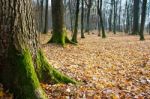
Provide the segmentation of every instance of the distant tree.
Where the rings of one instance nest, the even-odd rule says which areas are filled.
[[[126,16],[126,20],[125,33],[128,33],[129,35],[130,25],[130,6],[128,0],[126,0],[125,8],[126,12],[125,10]]]
[[[85,0],[85,3],[87,7],[87,14],[86,23],[86,27],[85,32],[88,32],[89,35],[89,31],[90,21],[90,16],[92,4],[92,0]]]
[[[72,42],[78,43],[77,42],[77,38],[78,28],[78,24],[79,12],[80,0],[77,0],[76,5],[76,12],[75,17],[76,15],[75,20],[75,26],[74,24],[75,28],[74,26],[74,32],[72,38]]]
[[[139,15],[140,7],[139,9],[140,4],[139,6],[140,2],[140,0],[132,0],[134,1],[133,10],[134,15],[133,16],[133,26],[132,35],[137,35],[139,32]]]
[[[119,31],[123,31],[121,29],[121,19],[122,7],[122,0],[120,0],[119,3],[119,16],[118,29]]]
[[[56,43],[60,44],[64,46],[66,42],[67,43],[74,43],[70,41],[67,36],[67,32],[65,27],[64,24],[64,12],[63,8],[64,10],[63,4],[63,0],[51,0],[52,8],[52,17],[53,29],[53,33],[51,38],[49,42],[47,43]]]
[[[100,20],[102,32],[102,38],[106,38],[105,29],[104,28],[102,15],[102,0],[98,0],[97,2],[98,6],[97,5],[98,13]]]
[[[113,22],[113,33],[116,34],[116,0],[113,0],[113,6],[114,16],[113,19],[114,17]]]
[[[46,0],[45,5],[46,5],[45,10],[45,19],[44,32],[42,33],[47,33],[48,31],[48,4],[49,0]]]
[[[144,28],[146,16],[147,4],[147,0],[143,0],[142,8],[142,12],[141,16],[142,16],[141,20],[140,33],[139,31],[140,36],[140,40],[144,40],[144,35],[143,31],[144,33]]]
[[[84,0],[81,0],[82,4],[81,2],[81,38],[85,38],[84,33],[83,29],[84,31]]]
[[[69,3],[69,7],[70,19],[70,28],[72,29],[70,29],[73,33],[73,15],[72,4],[72,0],[69,0],[68,3]]]
[[[101,34],[101,29],[100,18],[98,18],[98,35],[100,38]]]
[[[39,26],[40,30],[39,28],[40,32],[44,33],[43,32],[43,28],[44,24],[43,17],[44,13],[43,15],[44,7],[44,0],[40,0],[40,21]]]
[[[109,18],[109,31],[112,31],[112,18],[113,12],[112,14],[113,10],[113,0],[111,0],[111,4],[109,5],[111,5],[110,9]]]

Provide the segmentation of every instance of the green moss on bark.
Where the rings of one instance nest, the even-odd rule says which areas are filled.
[[[15,52],[14,57],[16,61],[17,62],[14,62],[12,61],[16,67],[15,68],[15,77],[16,75],[14,82],[15,84],[13,90],[14,88],[13,92],[15,93],[15,98],[18,99],[47,99],[45,94],[41,87],[35,71],[33,63],[31,54],[30,54],[29,50],[24,50],[24,51],[18,54],[15,54],[18,52]]]
[[[53,33],[52,37],[48,43],[55,43],[65,45],[65,41],[66,33],[64,32],[62,33]]]
[[[65,46],[66,43],[75,44],[76,46],[76,43],[75,43],[70,40],[69,39],[67,36],[67,32],[65,28],[63,31],[63,33],[55,33],[53,32],[52,38],[47,42],[50,43],[55,43],[60,44],[64,46]]]
[[[37,61],[37,73],[41,81],[51,83],[55,84],[53,83],[67,83],[65,84],[70,83],[77,84],[77,82],[76,81],[72,79],[67,76],[66,76],[58,71],[54,68],[48,63],[46,58],[44,56],[42,51],[41,50],[38,52]]]

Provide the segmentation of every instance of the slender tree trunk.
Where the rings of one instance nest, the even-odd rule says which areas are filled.
[[[40,48],[38,41],[38,34],[36,30],[35,31],[35,26],[32,13],[32,4],[31,0],[10,0],[9,2],[5,1],[0,1],[0,10],[1,8],[0,15],[0,50],[1,48],[0,55],[0,82],[4,84],[5,88],[9,88],[12,93],[14,94],[14,98],[17,99],[47,99],[45,94],[40,85],[39,81],[44,82],[59,83],[57,82],[68,83],[77,83],[74,81],[60,73],[50,65],[49,65]]]
[[[81,38],[85,38],[83,28],[84,30],[84,0],[82,0],[82,4],[81,17]]]
[[[133,26],[132,35],[137,35],[139,32],[139,8],[140,0],[133,0],[134,2],[134,4],[133,11],[134,9],[133,14],[134,12],[133,21]]]
[[[150,22],[148,26],[149,26],[149,36],[150,34]]]
[[[86,31],[84,31],[89,33],[87,34],[91,34],[89,32],[90,29],[89,28],[90,16],[90,12],[91,8],[89,8],[88,7],[87,18],[86,22],[87,20],[86,25]]]
[[[119,31],[121,31],[121,14],[122,8],[121,10],[122,5],[121,7],[122,1],[123,0],[120,0],[119,13]]]
[[[129,5],[128,3],[126,6],[126,16],[127,14],[126,18],[127,16],[126,21],[126,31],[125,32],[129,34],[130,26],[130,16],[129,12],[130,14]]]
[[[101,28],[100,21],[100,17],[98,20],[98,35],[100,38],[101,34]]]
[[[42,33],[47,33],[48,31],[48,6],[49,0],[46,0],[45,15],[45,21],[44,32]]]
[[[39,27],[40,25],[39,29],[40,27],[40,32],[43,32],[43,22],[44,24],[43,19],[43,8],[44,0],[41,0],[40,3],[40,10],[41,8],[40,13],[40,20]]]
[[[78,27],[78,22],[79,12],[80,0],[77,0],[76,7],[76,14],[75,23],[74,32],[72,37],[72,41],[76,43],[77,43],[77,39]]]
[[[85,0],[87,7],[87,13],[86,24],[86,28],[85,32],[88,32],[88,34],[90,34],[89,31],[90,30],[89,26],[90,28],[90,16],[92,4],[92,0],[88,0],[88,4]]]
[[[144,35],[143,31],[144,33],[144,28],[146,16],[147,2],[147,0],[143,0],[142,9],[142,15],[140,16],[142,16],[141,20],[140,33],[140,40],[144,40]]]
[[[113,2],[114,8],[113,6],[114,10],[114,14],[113,27],[113,31],[115,35],[116,33],[116,0],[113,0]]]
[[[67,43],[74,43],[70,41],[67,36],[66,28],[64,26],[64,12],[63,8],[64,10],[63,4],[63,0],[51,0],[52,8],[52,17],[53,29],[53,33],[52,37],[48,43],[56,43],[60,44],[64,46],[66,42]]]
[[[72,4],[71,0],[69,0],[69,8],[70,16],[70,20],[71,30],[73,33],[73,16],[71,2]]]
[[[106,38],[105,29],[104,28],[102,15],[102,0],[100,0],[100,3],[99,0],[98,1],[98,7],[97,5],[98,12],[99,18],[100,16],[100,20],[102,31],[102,38]]]
[[[113,0],[111,0],[111,5],[109,18],[109,31],[112,31],[112,15],[113,9],[112,11],[113,7]]]

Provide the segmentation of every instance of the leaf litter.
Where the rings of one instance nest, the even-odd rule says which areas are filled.
[[[139,36],[130,36],[124,35],[110,36],[105,39],[101,39],[94,34],[90,35],[86,35],[86,39],[80,39],[79,37],[79,42],[77,46],[72,45],[68,44],[64,48],[58,45],[52,44],[46,44],[42,46],[43,50],[50,64],[51,64],[58,70],[82,83],[81,85],[63,84],[58,84],[54,85],[48,84],[41,84],[45,90],[49,98],[50,99],[134,99],[150,99],[150,36],[147,35],[145,41],[139,41]],[[42,35],[41,40],[46,41],[51,35]]]

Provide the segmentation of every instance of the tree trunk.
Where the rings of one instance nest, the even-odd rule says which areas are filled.
[[[147,0],[143,0],[142,9],[142,15],[140,16],[142,16],[140,30],[140,40],[144,40],[144,35],[143,31],[144,33],[144,28],[146,16],[147,2]]]
[[[77,82],[60,73],[50,65],[48,63],[41,50],[38,41],[37,37],[38,39],[37,30],[36,32],[32,13],[32,4],[31,0],[10,0],[9,2],[5,1],[0,1],[0,10],[1,8],[0,15],[0,50],[1,48],[0,55],[0,82],[4,84],[5,88],[9,88],[12,93],[14,94],[14,98],[17,99],[46,99],[46,96],[40,85],[39,81],[44,82],[51,82],[55,83],[59,82],[66,83],[75,83]]]
[[[52,37],[48,43],[56,43],[60,44],[64,46],[66,42],[67,43],[74,43],[70,41],[67,36],[67,32],[65,27],[64,26],[64,13],[63,8],[64,10],[63,4],[63,0],[51,0],[52,8],[52,17],[53,29],[53,33]]]
[[[69,6],[70,18],[70,26],[72,33],[73,31],[73,14],[72,11],[73,13],[72,9],[72,5],[71,7],[72,3],[71,5],[72,1],[70,0],[69,1]]]
[[[72,42],[73,42],[77,43],[77,39],[78,27],[78,22],[79,12],[80,0],[77,0],[76,7],[76,14],[75,23],[74,32],[72,38]]]
[[[100,20],[102,32],[102,38],[106,38],[105,29],[104,28],[102,15],[102,0],[100,0],[100,3],[99,0],[98,1],[98,7],[97,5],[98,13]]]
[[[126,2],[126,28],[125,33],[128,33],[129,35],[130,25],[130,7],[129,6],[131,5],[127,4],[127,0]]]
[[[113,0],[111,0],[111,5],[109,17],[109,31],[112,31],[112,15],[113,9],[112,11],[113,7]]]
[[[121,28],[121,15],[122,7],[121,9],[122,5],[122,0],[120,0],[119,3],[120,3],[119,8],[119,27],[118,28],[120,32],[122,31]]]
[[[45,21],[44,32],[42,33],[46,33],[44,34],[48,33],[48,6],[49,0],[46,0],[45,15]]]
[[[88,34],[90,34],[89,31],[90,29],[89,30],[90,22],[89,24],[90,20],[90,16],[92,4],[92,0],[88,0],[88,4],[85,0],[87,7],[87,13],[86,24],[86,28],[85,32],[88,32]]]
[[[0,17],[0,22],[1,20],[0,27],[0,50],[1,48],[0,55],[0,81],[14,92],[15,98],[16,99],[27,98],[34,99],[45,98],[44,92],[43,91],[41,87],[34,68],[34,62],[32,61],[32,57],[34,57],[37,52],[36,48],[38,48],[37,44],[37,40],[35,39],[37,35],[31,32],[35,32],[33,25],[33,22],[31,14],[32,14],[31,7],[31,2],[30,0],[26,1],[20,0],[12,0],[8,2],[6,1],[0,1],[0,10],[1,8]]]
[[[134,1],[133,12],[134,10],[133,14],[134,12],[133,21],[133,26],[132,35],[137,35],[139,32],[139,8],[140,0],[132,0]]]
[[[87,17],[86,28],[85,32],[89,32],[87,33],[90,34],[89,31],[89,26],[90,16],[90,12],[91,8],[88,8]]]
[[[114,8],[113,6],[114,10],[114,14],[113,27],[113,31],[115,35],[116,33],[116,0],[113,0],[113,2]]]
[[[84,0],[82,0],[82,4],[81,17],[81,38],[85,38],[83,28],[84,30]]]
[[[98,35],[100,38],[101,34],[101,28],[100,21],[100,17],[98,20]]]
[[[39,25],[40,27],[39,26],[40,30],[41,34],[43,31],[43,8],[44,0],[41,0],[40,3],[40,21]]]

